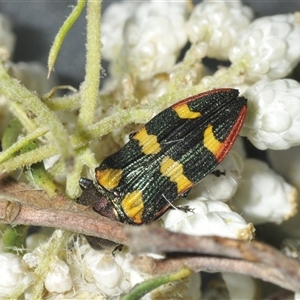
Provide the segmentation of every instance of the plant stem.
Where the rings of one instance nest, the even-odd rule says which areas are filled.
[[[48,60],[48,79],[53,68],[59,52],[61,48],[63,42],[68,32],[80,15],[85,4],[85,0],[78,0],[77,4],[69,16],[61,27],[55,38],[52,46],[49,53]]]
[[[144,123],[152,117],[153,111],[149,109],[128,109],[126,110],[121,110],[117,111],[114,115],[104,118],[100,121],[87,127],[84,133],[78,133],[70,136],[70,144],[76,149],[85,145],[95,138],[99,138],[104,135],[114,130],[131,122],[140,123]],[[42,160],[49,157],[53,156],[59,152],[55,144],[49,144],[40,147],[27,153],[19,155],[8,160],[0,164],[0,173],[6,171],[8,172],[16,169]],[[7,155],[4,151],[2,154],[3,157],[7,157]]]
[[[100,22],[101,8],[102,0],[89,0],[87,4],[87,43],[86,48],[87,52],[86,57],[86,72],[85,79],[81,87],[81,91],[82,95],[81,100],[81,106],[78,118],[77,130],[82,131],[87,126],[93,123],[96,105],[98,97],[99,88],[100,82],[100,73],[101,65],[100,67],[101,53],[100,28]]]
[[[47,126],[52,134],[52,139],[58,150],[64,160],[67,167],[72,166],[73,158],[73,148],[70,141],[68,132],[67,131],[62,124],[51,110],[32,92],[27,89],[17,80],[9,76],[2,64],[0,64],[0,93],[7,98],[13,103],[21,107],[26,114],[31,115],[34,122],[40,126],[40,127]]]

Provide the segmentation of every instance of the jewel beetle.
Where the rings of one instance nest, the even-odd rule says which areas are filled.
[[[176,103],[159,113],[146,124],[137,132],[130,135],[129,140],[119,151],[106,158],[102,162],[95,170],[95,182],[85,178],[81,178],[79,183],[83,191],[77,202],[91,207],[98,213],[111,219],[125,223],[138,225],[148,223],[159,218],[171,205],[174,200],[187,194],[190,189],[207,175],[212,172],[223,159],[231,148],[239,132],[245,118],[247,107],[247,100],[243,97],[239,97],[239,91],[231,88],[220,88],[192,96]],[[94,242],[89,240],[94,247]]]

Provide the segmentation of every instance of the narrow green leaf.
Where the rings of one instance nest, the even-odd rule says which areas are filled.
[[[68,32],[80,15],[85,5],[85,0],[78,0],[78,2],[69,16],[65,21],[64,23],[57,34],[55,38],[52,46],[49,53],[48,60],[48,77],[49,77],[52,70],[56,61],[58,54],[61,48],[63,42]]]
[[[173,281],[177,281],[187,277],[192,274],[192,272],[189,268],[185,267],[184,267],[179,270],[173,273],[162,276],[147,280],[137,285],[126,295],[121,298],[121,300],[137,300],[139,299],[148,293],[162,285],[166,284]]]

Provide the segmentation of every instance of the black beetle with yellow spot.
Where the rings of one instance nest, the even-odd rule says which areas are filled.
[[[187,98],[175,104],[158,114],[136,133],[130,135],[130,141],[116,153],[106,158],[95,171],[96,182],[84,178],[80,178],[80,185],[84,192],[77,201],[81,204],[91,206],[96,212],[113,220],[131,224],[143,224],[148,223],[160,217],[170,206],[173,201],[182,195],[186,195],[192,186],[196,184],[215,169],[229,151],[239,132],[246,114],[247,101],[244,97],[240,97],[237,89],[223,88],[209,91]],[[93,246],[97,246],[92,240]]]

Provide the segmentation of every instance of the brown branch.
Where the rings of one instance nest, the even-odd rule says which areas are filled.
[[[123,229],[124,225],[118,222],[114,222],[100,215],[84,206],[77,204],[62,196],[58,196],[51,199],[43,191],[34,189],[28,185],[16,182],[13,178],[2,175],[0,178],[0,222],[15,225],[23,224],[26,225],[51,227],[65,229],[87,235],[100,236],[120,244],[127,244],[125,235]]]
[[[243,241],[213,236],[191,236],[183,234],[170,232],[156,226],[126,226],[124,231],[124,224],[112,221],[99,215],[86,207],[75,203],[62,196],[51,199],[42,191],[34,189],[28,185],[17,182],[9,176],[3,175],[0,178],[0,222],[15,225],[20,224],[61,228],[87,235],[99,237],[129,246],[133,253],[162,253],[167,255],[164,260],[148,260],[148,264],[140,262],[138,257],[135,261],[136,266],[148,273],[167,273],[178,269],[185,265],[194,271],[227,272],[236,272],[260,278],[296,292],[300,292],[300,261],[287,257],[272,247],[258,242],[251,243]]]
[[[274,248],[263,243],[257,242],[247,242],[240,240],[218,237],[220,236],[192,236],[184,234],[171,232],[159,227],[153,226],[127,227],[125,228],[132,253],[136,254],[141,253],[168,253],[167,259],[156,261],[154,260],[149,263],[143,262],[144,268],[141,263],[136,263],[145,272],[154,274],[158,272],[167,273],[172,272],[180,266],[185,265],[195,272],[201,271],[218,272],[235,272],[248,275],[268,281],[295,292],[300,292],[300,262],[292,258],[286,256],[282,253]],[[199,257],[199,254],[204,255],[208,255],[211,257]]]
[[[169,256],[165,259],[156,260],[146,256],[137,256],[132,260],[132,265],[139,270],[146,273],[154,275],[174,272],[184,266],[186,266],[196,273],[201,271],[208,272],[233,272],[248,275],[262,280],[271,282],[281,287],[295,292],[300,290],[300,288],[297,282],[292,283],[286,278],[284,278],[282,272],[274,267],[269,267],[264,264],[232,259],[216,257],[185,256],[177,257],[171,257]]]

